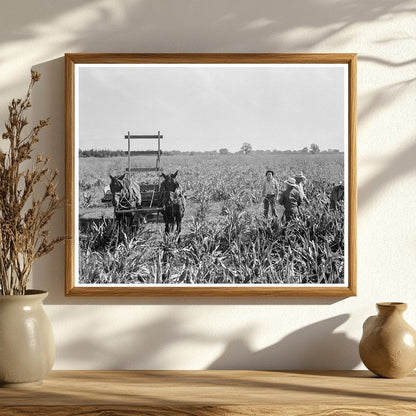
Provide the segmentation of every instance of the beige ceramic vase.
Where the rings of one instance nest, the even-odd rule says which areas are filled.
[[[403,313],[407,308],[407,304],[403,303],[377,303],[378,315],[369,317],[364,323],[363,328],[363,335],[359,345],[359,350],[360,356],[363,362],[368,369],[377,375],[390,378],[400,378],[405,376],[413,370],[416,366],[416,332],[403,318]]]
[[[48,293],[43,291],[28,290],[25,295],[0,296],[0,387],[9,387],[39,384],[49,373],[53,365],[55,357],[55,346],[51,324],[43,308],[42,301],[47,297]]]

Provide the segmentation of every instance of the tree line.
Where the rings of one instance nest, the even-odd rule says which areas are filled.
[[[313,143],[308,147],[304,147],[303,149],[295,150],[279,150],[275,149],[271,150],[253,150],[250,143],[245,142],[237,152],[231,152],[226,148],[222,148],[218,150],[206,151],[178,151],[180,150],[165,151],[161,152],[164,156],[185,155],[189,156],[200,155],[215,155],[242,154],[246,155],[251,154],[306,154],[329,153],[340,153],[339,149],[334,149],[320,150],[319,146]],[[91,157],[104,158],[120,156],[127,156],[128,152],[121,150],[95,149],[83,150],[79,149],[79,158]],[[132,151],[129,153],[133,156],[139,155],[141,151]]]

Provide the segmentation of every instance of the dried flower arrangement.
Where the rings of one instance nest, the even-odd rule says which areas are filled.
[[[62,236],[51,239],[49,231],[45,228],[58,207],[62,205],[63,200],[59,198],[56,192],[56,179],[59,171],[51,171],[48,165],[49,157],[43,158],[39,155],[31,167],[26,168],[28,162],[32,157],[34,145],[39,141],[38,137],[40,130],[49,124],[50,119],[42,120],[26,134],[24,134],[25,127],[29,124],[24,114],[27,109],[31,107],[30,98],[33,86],[41,78],[38,72],[32,71],[30,84],[25,98],[12,101],[8,108],[9,112],[8,120],[5,124],[6,132],[2,134],[3,139],[8,141],[9,147],[7,151],[0,151],[0,295],[24,295],[28,285],[32,265],[35,260],[51,251],[58,242],[62,241],[66,237]]]

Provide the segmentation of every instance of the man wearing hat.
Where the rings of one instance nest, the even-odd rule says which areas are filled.
[[[285,181],[287,187],[285,190],[280,196],[278,202],[284,206],[285,210],[282,218],[287,222],[289,221],[298,215],[298,208],[302,202],[302,198],[298,189],[295,178],[290,178]]]
[[[271,169],[266,172],[266,179],[263,185],[262,195],[264,199],[263,198],[264,208],[264,215],[267,219],[268,215],[269,206],[270,208],[272,216],[277,217],[276,209],[275,204],[279,189],[277,180],[274,177],[274,173]]]
[[[306,180],[306,178],[302,171],[300,173],[295,174],[295,178],[298,189],[302,199],[306,204],[309,204],[309,201],[306,196],[304,192],[303,185]]]

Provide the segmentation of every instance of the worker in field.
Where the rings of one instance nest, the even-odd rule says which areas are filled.
[[[282,218],[283,222],[287,222],[294,218],[298,215],[299,211],[299,207],[303,201],[297,185],[295,178],[290,178],[285,181],[287,187],[281,194],[278,200],[279,204],[283,205],[284,209],[283,217]]]
[[[306,182],[306,178],[302,171],[300,173],[295,174],[295,178],[298,189],[303,202],[304,202],[309,205],[309,201],[305,194],[304,189],[304,183]]]
[[[279,191],[278,181],[274,177],[274,172],[271,170],[267,170],[266,174],[266,178],[263,185],[262,193],[264,209],[264,216],[267,220],[268,217],[269,207],[271,212],[272,217],[277,217],[276,208],[276,201]]]
[[[339,209],[341,203],[344,199],[344,186],[343,182],[340,182],[332,188],[330,196],[330,209],[333,210]]]

